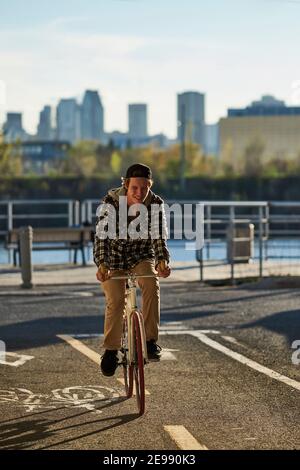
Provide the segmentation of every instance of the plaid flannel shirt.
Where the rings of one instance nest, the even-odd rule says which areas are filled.
[[[167,233],[167,227],[165,213],[162,199],[150,191],[144,203],[148,211],[148,238],[131,239],[127,233],[127,239],[119,238],[119,195],[126,195],[124,188],[118,188],[109,192],[103,199],[102,204],[108,204],[115,209],[115,217],[107,211],[107,206],[100,206],[100,213],[97,218],[96,223],[96,231],[93,250],[94,262],[98,267],[103,264],[112,270],[128,270],[132,268],[141,261],[146,259],[155,260],[156,265],[161,259],[169,262],[170,256],[166,245]],[[105,237],[105,232],[109,222],[111,223],[115,220],[116,224],[116,237],[113,238]],[[157,204],[160,210],[159,217],[155,217],[151,220],[151,204]],[[128,222],[131,222],[133,218],[128,217]],[[151,237],[151,232],[155,234],[155,238]]]

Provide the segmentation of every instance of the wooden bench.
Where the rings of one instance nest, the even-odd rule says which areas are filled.
[[[82,265],[86,265],[86,261],[85,257],[84,248],[87,247],[92,240],[92,231],[90,227],[68,227],[64,228],[33,228],[33,235],[32,250],[74,250],[74,264],[77,264],[77,251],[80,250],[82,255]],[[9,231],[6,237],[6,242],[5,247],[9,250],[13,250],[13,262],[16,267],[17,264],[17,254],[19,257],[19,265],[21,264],[20,255],[20,229],[14,229]]]

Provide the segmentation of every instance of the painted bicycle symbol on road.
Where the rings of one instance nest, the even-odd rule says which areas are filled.
[[[12,404],[19,407],[24,407],[26,412],[31,412],[43,409],[55,409],[59,407],[72,408],[72,407],[83,408],[96,413],[103,413],[100,408],[120,398],[120,393],[115,389],[107,387],[94,385],[86,386],[74,386],[53,390],[48,394],[33,393],[33,392],[24,388],[18,388],[0,389],[0,405],[6,404],[7,405]]]

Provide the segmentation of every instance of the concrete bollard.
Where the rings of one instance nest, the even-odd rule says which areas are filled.
[[[32,266],[32,250],[33,230],[31,226],[29,226],[20,228],[20,248],[21,270],[23,284],[20,286],[23,288],[33,288],[32,279],[32,275],[33,271]]]

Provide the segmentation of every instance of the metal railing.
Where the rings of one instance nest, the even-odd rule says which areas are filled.
[[[268,265],[268,261],[280,258],[284,260],[290,259],[299,260],[299,269],[296,274],[300,276],[300,202],[296,201],[283,202],[271,201],[246,202],[242,201],[204,201],[205,213],[204,223],[205,227],[205,251],[197,252],[197,258],[200,264],[200,278],[204,281],[204,271],[205,263],[204,252],[206,256],[206,260],[213,260],[212,247],[219,243],[231,245],[247,241],[246,239],[234,237],[234,229],[240,225],[254,225],[254,241],[258,252],[254,258],[258,261],[256,273],[256,277],[263,277],[266,266],[269,274],[273,273],[280,271],[280,262],[275,265]],[[235,271],[237,264],[233,258],[224,256],[223,264],[230,264],[230,277],[233,282],[235,278]],[[244,264],[243,271],[245,276],[253,276],[255,264],[251,266]],[[270,246],[276,243],[279,254],[270,253]],[[282,270],[282,275],[291,274],[286,270]],[[233,234],[229,238],[227,234]]]
[[[16,200],[0,201],[0,235],[6,235],[8,231],[19,227],[24,224],[29,225],[28,222],[30,219],[30,225],[37,227],[44,226],[46,220],[51,220],[53,225],[68,226],[78,225],[80,222],[80,204],[78,200],[62,199],[43,199],[41,200]],[[51,207],[52,210],[45,211],[45,207]]]
[[[211,246],[215,243],[225,241],[227,245],[227,252],[229,244],[231,255],[224,258],[223,262],[230,264],[230,277],[233,282],[235,275],[235,270],[236,260],[240,261],[234,254],[236,244],[245,242],[252,243],[252,239],[245,237],[235,237],[235,230],[236,226],[247,225],[254,224],[254,238],[256,234],[259,248],[259,265],[258,276],[262,277],[263,273],[264,242],[267,241],[269,234],[268,218],[269,212],[269,203],[265,201],[203,201],[205,210],[204,219],[204,235],[206,254],[207,258],[211,260]],[[200,266],[200,280],[204,280],[204,265],[203,250],[197,252],[196,256]],[[216,209],[224,209],[217,213],[212,212]],[[238,210],[243,213],[238,214]]]
[[[176,203],[182,205],[186,203],[196,205],[200,203],[204,205],[204,231],[205,247],[196,255],[200,265],[201,278],[205,279],[205,269],[208,261],[213,261],[216,252],[215,247],[218,243],[225,247],[230,243],[246,242],[244,238],[234,236],[236,227],[250,224],[254,224],[254,235],[256,250],[257,276],[262,277],[264,273],[264,267],[268,260],[277,257],[271,251],[273,241],[283,244],[282,253],[278,257],[284,257],[285,243],[287,239],[296,244],[300,237],[300,201],[279,202],[275,201],[221,201],[169,200],[165,202],[170,205]],[[44,200],[18,200],[0,201],[0,235],[4,235],[10,230],[26,224],[35,227],[43,226],[47,222],[54,226],[69,226],[87,223],[94,225],[96,218],[96,209],[100,203],[100,199],[87,199],[81,202],[77,200],[63,199],[48,199]],[[230,277],[234,280],[237,267],[234,258],[230,259],[225,255],[222,261],[230,265]],[[297,249],[286,254],[286,258],[293,256],[300,260],[300,242]],[[232,239],[228,241],[228,233],[233,233]],[[170,226],[169,231],[174,238],[174,232]],[[190,216],[194,218],[195,212]]]

